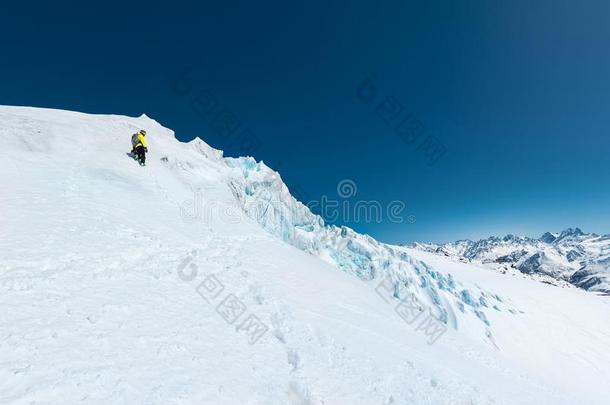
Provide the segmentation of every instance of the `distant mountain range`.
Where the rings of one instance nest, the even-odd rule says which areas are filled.
[[[409,246],[422,250],[452,257],[456,260],[494,264],[504,268],[509,267],[516,269],[524,274],[539,274],[549,276],[558,280],[564,280],[583,289],[610,295],[610,235],[600,235],[593,233],[586,233],[578,228],[569,228],[559,233],[546,232],[539,238],[521,237],[509,234],[503,237],[491,237],[477,241],[465,240],[442,244],[416,243]]]

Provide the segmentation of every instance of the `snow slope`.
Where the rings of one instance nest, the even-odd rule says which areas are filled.
[[[610,391],[610,317],[608,297],[598,297],[575,288],[564,289],[494,273],[476,265],[459,263],[420,250],[386,245],[346,228],[329,227],[293,198],[277,173],[251,158],[230,159],[198,139],[186,144],[176,141],[172,132],[145,116],[137,118],[18,107],[0,107],[0,176],[3,192],[0,196],[0,370],[0,403],[293,404],[473,404],[604,403]],[[147,128],[150,154],[144,169],[126,156],[132,132]],[[417,303],[420,317],[413,321],[404,311],[405,303]],[[421,320],[441,320],[432,329]]]

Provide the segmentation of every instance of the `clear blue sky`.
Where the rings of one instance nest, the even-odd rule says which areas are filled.
[[[610,232],[610,23],[610,3],[602,1],[378,1],[235,2],[230,1],[124,3],[100,2],[93,6],[74,2],[4,3],[0,19],[0,103],[130,115],[145,113],[174,130],[182,141],[198,136],[232,156],[250,153],[280,171],[285,181],[301,199],[337,198],[336,183],[349,178],[359,186],[355,199],[378,200],[383,204],[403,200],[416,223],[369,223],[347,221],[347,225],[387,242],[436,241],[510,233],[534,235],[571,226],[602,233]],[[255,149],[217,129],[201,97],[195,110],[191,103],[198,94],[212,94],[220,109],[232,113],[259,144]],[[405,115],[418,124],[418,134],[431,135],[447,151],[432,166],[417,142],[409,144],[395,133],[395,122]],[[404,109],[388,124],[375,109],[387,97],[393,97]],[[360,82],[374,72],[376,97],[367,104],[357,95]],[[186,94],[176,93],[173,80],[188,68],[192,85]]]

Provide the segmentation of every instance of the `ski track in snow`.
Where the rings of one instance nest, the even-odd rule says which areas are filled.
[[[438,292],[438,307],[448,309],[455,325],[433,345],[427,345],[426,336],[403,321],[394,310],[375,290],[383,274],[378,269],[371,281],[368,274],[354,272],[346,258],[322,245],[348,238],[353,253],[370,249],[385,258],[389,251],[356,234],[339,230],[313,236],[298,250],[302,234],[278,238],[272,216],[263,227],[245,215],[236,222],[220,216],[185,218],[180,212],[193,197],[193,188],[203,190],[202,199],[230,211],[256,194],[235,195],[253,182],[261,168],[246,161],[227,160],[199,139],[184,145],[174,139],[173,133],[147,117],[103,116],[32,108],[0,107],[0,177],[4,186],[0,209],[0,404],[113,403],[124,404],[475,404],[604,403],[610,392],[610,335],[609,300],[578,290],[563,290],[525,280],[511,279],[479,267],[454,262],[413,249],[390,247],[400,260],[394,277],[410,277],[411,267],[453,276],[469,301],[469,292],[486,293],[499,309],[462,303],[451,291],[414,289],[429,304],[428,290]],[[141,127],[147,128],[150,153],[143,169],[126,156],[131,134]],[[222,299],[232,293],[247,309],[242,317],[230,325],[216,310]],[[249,344],[247,334],[237,328],[248,313],[257,316],[269,329],[255,344]],[[210,275],[225,287],[218,297],[206,301],[199,290]],[[476,308],[485,312],[489,327],[473,314]],[[187,281],[178,272],[179,267],[197,274]]]

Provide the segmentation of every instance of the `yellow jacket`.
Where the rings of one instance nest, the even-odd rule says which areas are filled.
[[[134,147],[134,149],[141,145],[142,146],[146,148],[147,148],[147,145],[145,140],[145,136],[138,132],[137,137],[137,141]]]

